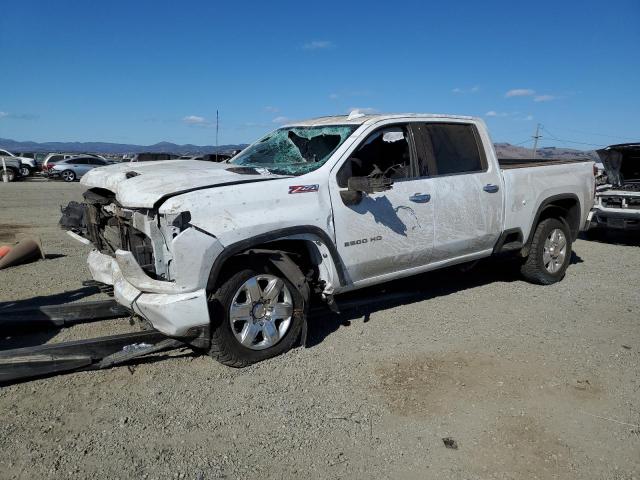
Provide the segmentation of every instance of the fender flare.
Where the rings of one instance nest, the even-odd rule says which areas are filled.
[[[261,245],[272,241],[285,239],[291,236],[303,234],[310,234],[318,238],[327,248],[330,254],[337,273],[339,282],[342,286],[347,284],[347,277],[345,268],[342,262],[335,244],[326,232],[317,226],[309,225],[303,225],[304,226],[289,227],[268,232],[252,237],[245,239],[225,247],[213,263],[207,284],[207,290],[212,291],[217,281],[223,266],[227,260],[236,255],[245,251],[252,250],[259,250]]]
[[[528,250],[530,246],[541,215],[547,208],[551,207],[553,202],[560,200],[575,200],[580,210],[579,214],[579,218],[581,218],[582,206],[577,195],[573,193],[567,193],[565,194],[560,194],[551,196],[542,201],[536,212],[526,241],[524,244],[523,249]],[[562,219],[563,222],[567,224],[566,220]],[[571,230],[570,226],[567,227]]]

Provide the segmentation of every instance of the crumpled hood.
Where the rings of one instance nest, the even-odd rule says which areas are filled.
[[[89,188],[101,188],[114,192],[119,203],[125,207],[152,208],[160,200],[166,197],[198,189],[238,183],[244,183],[270,180],[283,177],[278,175],[264,174],[242,174],[233,172],[234,165],[216,163],[194,160],[169,160],[161,161],[123,163],[92,169],[82,177],[81,183]]]
[[[640,169],[640,144],[627,144],[625,145],[616,145],[607,147],[596,152],[602,161],[609,183],[615,186],[621,186],[627,181],[633,181],[637,182],[639,179],[638,172]]]

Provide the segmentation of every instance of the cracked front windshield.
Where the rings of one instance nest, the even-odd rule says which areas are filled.
[[[323,165],[337,148],[354,132],[358,125],[339,125],[337,126],[300,127],[288,127],[279,129],[272,132],[234,158],[230,163],[250,167],[267,169],[270,173],[289,175],[301,175],[312,171]]]

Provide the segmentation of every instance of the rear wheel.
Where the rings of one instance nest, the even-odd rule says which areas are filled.
[[[278,272],[263,263],[252,268],[241,270],[228,278],[210,298],[210,309],[212,317],[212,329],[210,355],[223,364],[234,367],[243,367],[281,354],[292,348],[300,336],[304,318],[302,297],[292,284]]]
[[[64,170],[61,174],[61,176],[65,182],[73,182],[76,178],[76,173],[71,170]]]
[[[555,283],[563,279],[570,261],[572,249],[570,233],[566,223],[554,218],[549,218],[539,223],[535,231],[530,248],[529,254],[521,268],[521,272],[525,279],[532,283],[547,285]]]

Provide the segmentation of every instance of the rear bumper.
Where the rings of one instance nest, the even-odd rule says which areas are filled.
[[[89,255],[87,262],[94,280],[107,284],[113,285],[115,298],[117,302],[129,308],[152,324],[154,328],[168,336],[177,337],[185,337],[195,330],[209,325],[210,321],[205,289],[201,289],[186,293],[177,291],[171,291],[171,282],[160,282],[147,277],[142,270],[136,271],[131,269],[126,255],[119,255],[117,259],[93,250]],[[161,294],[151,290],[159,290],[158,286],[166,289]],[[157,284],[169,284],[164,287]]]

